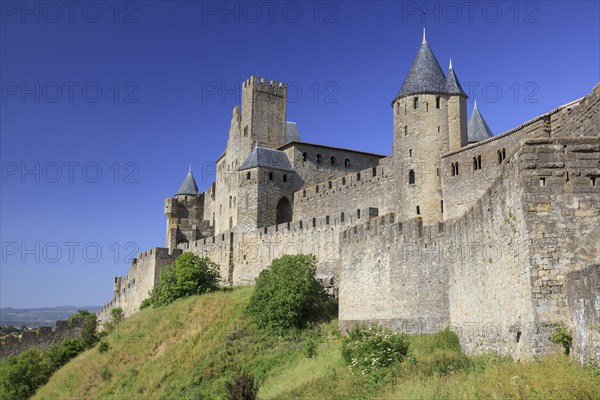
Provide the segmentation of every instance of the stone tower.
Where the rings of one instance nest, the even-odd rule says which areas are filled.
[[[203,221],[204,213],[204,193],[199,192],[190,166],[190,169],[174,198],[165,198],[164,212],[167,219],[166,234],[166,247],[171,250],[177,247],[178,243],[187,243],[208,236],[212,236],[213,232],[208,223]]]
[[[286,84],[264,78],[260,79],[256,76],[252,76],[242,84],[241,134],[240,147],[242,159],[250,153],[255,146],[275,149],[285,144],[286,124]]]
[[[394,137],[393,148],[395,180],[398,196],[397,213],[402,219],[420,217],[426,225],[443,220],[443,208],[439,162],[440,156],[447,152],[467,145],[466,107],[466,96],[451,65],[446,77],[427,42],[424,32],[421,46],[397,95],[392,102],[394,125]]]

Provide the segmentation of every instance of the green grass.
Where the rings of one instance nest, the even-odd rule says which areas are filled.
[[[380,379],[353,373],[343,364],[336,322],[312,327],[294,337],[282,338],[260,333],[249,324],[243,312],[254,288],[246,287],[178,300],[170,305],[155,309],[146,309],[126,320],[119,329],[103,339],[111,346],[107,352],[101,354],[97,348],[84,352],[55,373],[47,384],[38,391],[33,399],[225,399],[225,383],[241,372],[252,373],[260,384],[259,399],[521,399],[600,399],[600,375],[573,363],[565,356],[557,355],[526,364],[491,355],[470,357],[463,354],[454,334],[446,332],[428,336],[410,337],[409,357],[402,364],[392,366]],[[316,354],[309,359],[305,354],[306,342],[317,341]]]

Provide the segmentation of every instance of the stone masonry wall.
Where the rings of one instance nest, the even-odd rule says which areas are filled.
[[[21,337],[10,335],[3,338],[0,344],[0,359],[10,355],[16,355],[30,348],[38,348],[44,350],[55,344],[59,343],[65,339],[76,339],[81,337],[82,330],[84,321],[83,318],[73,318],[70,322],[66,321],[56,321],[56,327],[53,331],[52,327],[44,326],[39,328],[39,332],[31,331],[24,331]]]

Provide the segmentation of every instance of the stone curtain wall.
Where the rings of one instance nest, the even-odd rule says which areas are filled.
[[[175,261],[182,251],[177,249],[171,250],[164,248],[153,248],[140,254],[132,260],[132,264],[126,276],[119,277],[115,277],[113,298],[110,302],[102,306],[98,312],[98,318],[101,324],[110,320],[110,312],[114,307],[119,307],[123,308],[125,318],[138,311],[142,301],[146,299],[150,291],[156,284],[160,276],[161,269],[166,265]]]
[[[567,301],[569,312],[570,324],[573,329],[573,356],[581,363],[585,363],[589,361],[600,363],[600,264],[593,264],[581,269],[567,273],[566,283]]]
[[[600,224],[600,186],[592,186],[590,176],[598,173],[598,161],[590,159],[583,163],[580,154],[600,154],[600,148],[593,150],[598,138],[566,139],[540,139],[530,141],[503,166],[503,173],[468,211],[454,221],[422,227],[419,220],[396,222],[389,216],[343,232],[341,242],[340,326],[345,329],[355,324],[376,322],[406,331],[428,332],[435,326],[451,325],[459,334],[463,346],[469,354],[492,351],[520,358],[556,350],[557,346],[547,341],[552,329],[551,324],[567,322],[566,295],[563,290],[565,274],[599,257],[597,228]],[[568,184],[553,180],[566,176],[565,167],[577,165],[579,176],[572,178]],[[562,158],[572,160],[573,164],[559,162]],[[547,186],[540,186],[540,178],[545,178]]]
[[[39,348],[44,350],[55,344],[59,344],[62,340],[72,338],[76,339],[81,337],[84,319],[80,318],[73,318],[70,323],[67,321],[56,321],[56,328],[53,330],[50,326],[39,327],[39,333],[32,331],[24,331],[21,338],[11,335],[5,336],[0,344],[0,359],[10,355],[16,355],[30,348]]]

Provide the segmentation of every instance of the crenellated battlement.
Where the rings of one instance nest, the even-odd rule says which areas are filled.
[[[275,80],[270,80],[266,78],[260,78],[257,76],[252,76],[244,81],[242,87],[244,92],[249,89],[255,89],[261,92],[266,93],[272,94],[277,96],[286,97],[287,86],[285,82],[278,82]]]

